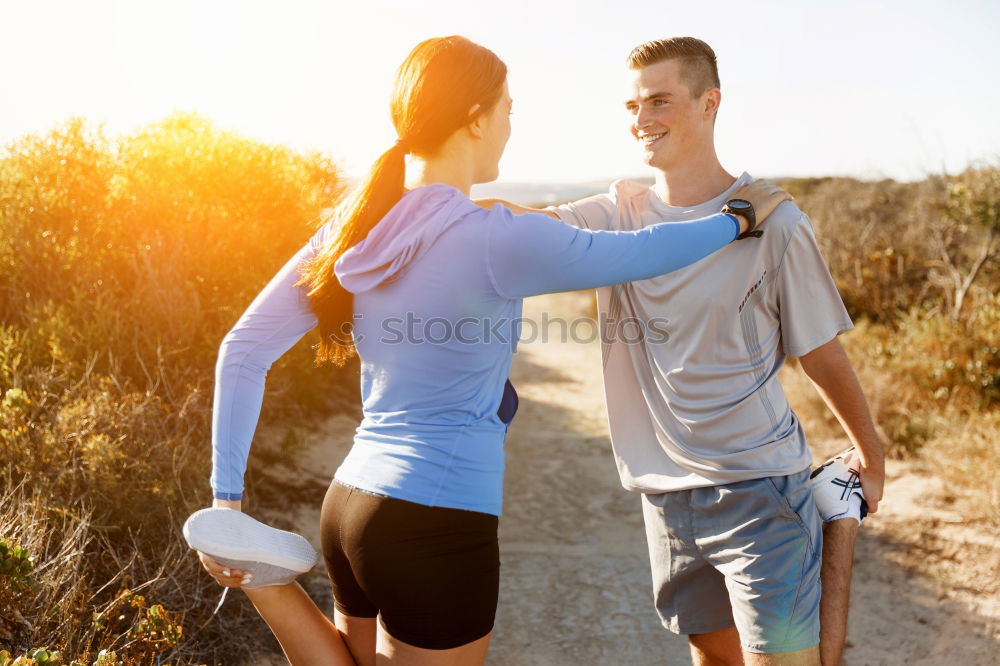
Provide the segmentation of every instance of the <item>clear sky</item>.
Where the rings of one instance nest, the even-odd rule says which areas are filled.
[[[825,1],[802,0],[743,2],[604,0],[405,1],[203,0],[0,0],[0,142],[49,127],[75,114],[103,123],[110,133],[128,132],[177,110],[198,111],[220,126],[252,137],[332,154],[353,174],[364,170],[395,138],[388,116],[388,97],[396,67],[417,42],[432,35],[463,34],[489,47],[508,63],[515,108],[513,136],[501,166],[502,179],[514,181],[578,181],[644,173],[623,109],[626,53],[639,42],[674,35],[693,35],[708,41],[718,53],[723,99],[716,132],[720,158],[730,171],[748,170],[757,175],[844,175],[917,179],[932,171],[963,169],[972,159],[1000,158],[1000,3],[995,0]]]

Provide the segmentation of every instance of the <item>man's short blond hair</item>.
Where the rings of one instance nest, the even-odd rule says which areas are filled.
[[[693,97],[698,97],[707,90],[720,87],[716,55],[713,49],[705,42],[693,37],[673,37],[647,42],[636,47],[630,53],[627,60],[629,68],[637,70],[663,61],[676,60],[681,61],[681,78],[689,88]]]

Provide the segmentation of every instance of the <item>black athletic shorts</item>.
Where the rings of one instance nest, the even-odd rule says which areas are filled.
[[[485,513],[447,508],[432,507],[362,491],[334,481],[326,494],[321,515],[322,548],[333,587],[337,611],[355,617],[379,617],[383,627],[394,638],[424,649],[450,649],[476,640],[492,632],[499,592],[498,517]]]

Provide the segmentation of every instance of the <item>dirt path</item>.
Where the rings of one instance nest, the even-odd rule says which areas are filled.
[[[521,409],[508,437],[504,516],[501,522],[502,582],[500,606],[488,664],[495,666],[565,666],[690,664],[685,640],[662,630],[652,607],[647,553],[638,497],[622,490],[611,456],[603,407],[599,345],[548,341],[521,345],[512,374],[521,398]],[[847,660],[850,665],[947,664],[954,666],[1000,664],[1000,541],[997,536],[961,523],[960,517],[940,507],[948,494],[921,469],[892,463],[884,510],[864,525],[858,547]],[[349,446],[355,423],[347,417],[337,417],[310,439],[303,468],[328,479]],[[574,294],[528,300],[525,316],[538,318],[543,308],[553,315],[576,317],[586,311],[586,297]],[[299,507],[295,524],[317,546],[318,506]],[[320,566],[303,582],[329,609],[330,593]],[[843,442],[827,441],[816,445],[818,456],[842,448]]]

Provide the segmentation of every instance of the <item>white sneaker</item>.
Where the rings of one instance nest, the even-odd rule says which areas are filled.
[[[813,471],[810,476],[814,499],[824,523],[848,517],[853,518],[860,524],[868,512],[868,506],[863,494],[859,473],[854,467],[850,466],[854,451],[853,447],[832,458]]]
[[[317,562],[317,553],[304,537],[268,526],[237,510],[225,508],[208,508],[196,512],[188,518],[183,527],[183,534],[190,547],[208,555],[221,564],[249,572],[252,576],[250,582],[242,586],[247,589],[291,583],[297,576],[310,570]]]

